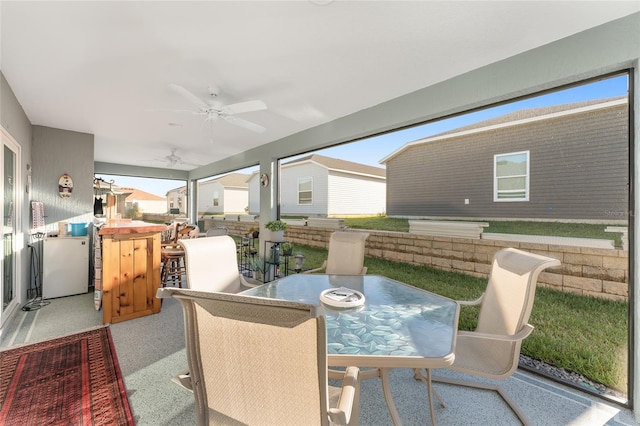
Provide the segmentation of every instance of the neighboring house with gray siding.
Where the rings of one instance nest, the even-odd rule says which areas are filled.
[[[387,166],[387,214],[392,217],[418,218],[523,219],[570,221],[574,220],[610,223],[627,219],[629,188],[628,158],[629,153],[628,102],[626,97],[523,110],[406,144],[380,161]]]
[[[386,182],[385,169],[354,162],[314,154],[283,163],[280,168],[280,214],[318,217],[372,215],[384,213],[386,202]],[[259,173],[254,173],[249,180],[249,213],[256,214],[259,204]]]

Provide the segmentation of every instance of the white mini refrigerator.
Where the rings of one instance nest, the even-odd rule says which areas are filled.
[[[82,237],[64,237],[48,238],[43,241],[43,263],[42,286],[42,297],[46,299],[87,293],[89,284],[89,236]]]

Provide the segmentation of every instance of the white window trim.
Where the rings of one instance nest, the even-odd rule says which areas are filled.
[[[525,151],[522,151],[506,153],[496,154],[494,155],[493,164],[493,202],[528,202],[530,198],[530,164],[531,158],[529,149]],[[526,174],[524,175],[525,179],[525,196],[522,198],[498,199],[498,188],[497,165],[497,159],[501,157],[513,155],[519,155],[524,153],[526,156]],[[512,177],[517,177],[515,176],[509,176]]]
[[[313,181],[313,177],[309,176],[310,177],[304,177],[298,178],[297,182],[297,186],[296,201],[298,206],[306,206],[313,205],[314,198]],[[311,184],[311,201],[310,203],[306,203],[304,204],[300,203],[300,182],[304,180],[310,180]]]

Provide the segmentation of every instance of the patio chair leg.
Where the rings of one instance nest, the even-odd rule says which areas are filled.
[[[435,377],[432,381],[443,383],[476,388],[478,389],[489,390],[497,392],[499,395],[505,402],[518,418],[524,426],[529,426],[531,423],[527,417],[510,397],[499,386],[488,384],[479,383],[440,377]]]
[[[191,381],[191,378],[190,373],[188,369],[185,369],[177,375],[171,378],[172,381],[182,387],[192,392],[193,392],[193,385]]]

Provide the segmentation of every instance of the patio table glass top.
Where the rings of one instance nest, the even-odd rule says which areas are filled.
[[[445,367],[453,362],[459,307],[455,301],[385,277],[372,275],[354,276],[307,274],[295,274],[243,292],[248,295],[301,302],[315,305],[326,320],[328,355],[332,365],[351,365],[354,356],[358,358],[358,365],[380,367],[382,358],[392,361],[394,367]],[[336,308],[320,301],[320,294],[323,290],[345,287],[364,293],[365,305],[353,308]]]

